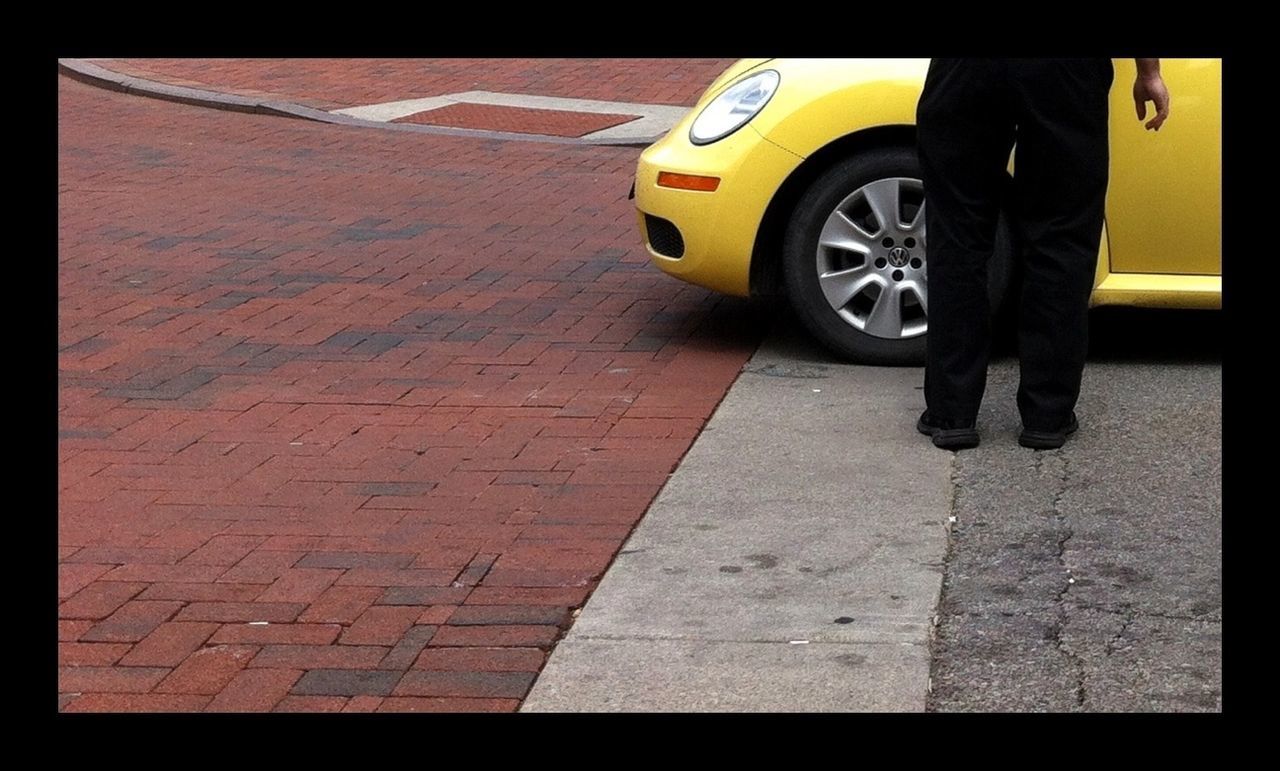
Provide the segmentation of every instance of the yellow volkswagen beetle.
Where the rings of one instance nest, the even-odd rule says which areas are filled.
[[[652,263],[670,275],[726,294],[745,296],[786,293],[798,316],[815,336],[843,358],[869,364],[922,364],[927,330],[927,237],[923,215],[925,202],[915,150],[914,115],[929,63],[927,59],[752,59],[737,61],[710,86],[688,116],[640,156],[634,193],[641,229]],[[1221,61],[1216,59],[1162,59],[1161,71],[1173,97],[1175,113],[1158,134],[1145,130],[1135,114],[1131,91],[1136,72],[1133,59],[1118,59],[1111,96],[1111,165],[1106,214],[1092,303],[1189,308],[1221,308]],[[993,310],[1007,304],[1015,278],[1017,239],[1003,220],[989,273]]]

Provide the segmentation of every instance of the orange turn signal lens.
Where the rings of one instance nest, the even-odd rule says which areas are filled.
[[[670,188],[708,192],[713,192],[717,189],[721,178],[704,176],[672,173],[663,171],[658,173],[657,185]]]

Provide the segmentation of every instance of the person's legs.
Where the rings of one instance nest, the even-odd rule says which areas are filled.
[[[928,423],[939,428],[973,427],[985,387],[990,345],[990,317],[986,266],[993,251],[1002,189],[1007,182],[1006,168],[1014,138],[1014,126],[1004,64],[998,59],[933,59],[917,109],[918,147],[926,199],[927,265],[929,297],[925,389]]]
[[[1030,59],[1010,61],[1010,77],[1019,107],[1017,143],[1014,160],[1016,220],[1024,253],[1025,272],[1019,324],[1020,385],[1016,399],[1024,428],[1023,443],[1032,446],[1060,446],[1066,433],[1074,430],[1074,408],[1079,395],[1087,347],[1088,299],[1092,290],[1103,221],[1108,169],[1108,94],[1113,76],[1111,61],[1104,59]],[[1028,444],[1028,433],[1042,436]]]

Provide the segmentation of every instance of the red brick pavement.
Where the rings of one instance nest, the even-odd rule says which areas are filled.
[[[405,134],[208,110],[104,91],[62,78],[59,93],[59,691],[63,710],[508,711],[516,709],[550,650],[748,358],[761,332],[748,306],[672,280],[647,265],[626,195],[638,150]]]
[[[304,65],[290,59],[94,59],[96,65],[124,74],[176,85],[260,98],[280,99],[328,110],[477,90],[547,96],[658,104],[692,105],[700,94],[733,60],[729,59],[448,59],[307,59]]]

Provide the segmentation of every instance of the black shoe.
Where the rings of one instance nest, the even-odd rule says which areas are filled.
[[[1019,437],[1019,445],[1034,449],[1054,449],[1062,447],[1067,437],[1078,430],[1077,416],[1073,412],[1067,425],[1056,431],[1043,431],[1031,430],[1024,427]]]
[[[928,412],[922,413],[917,423],[917,429],[920,433],[930,436],[935,446],[945,449],[954,450],[976,447],[979,443],[979,435],[974,424],[955,426],[948,426],[936,425],[930,421]]]

